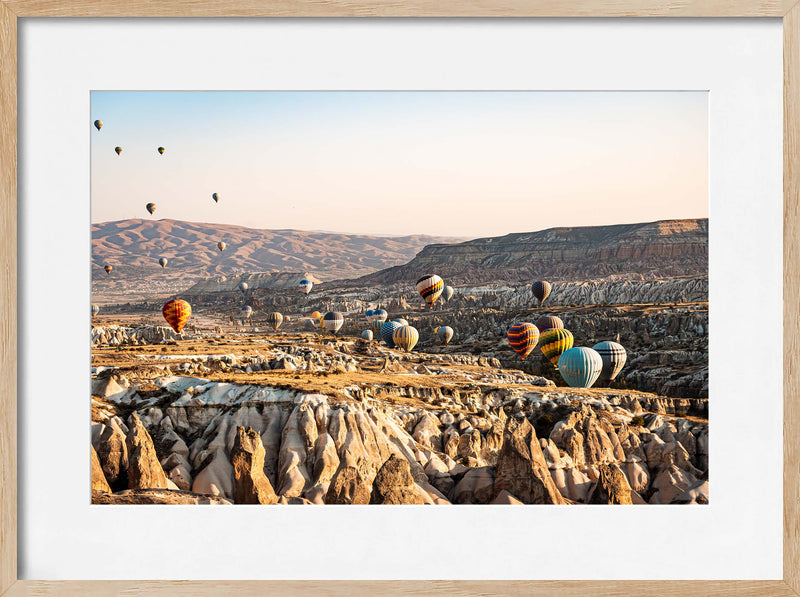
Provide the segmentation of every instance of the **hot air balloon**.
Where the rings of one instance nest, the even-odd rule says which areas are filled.
[[[550,283],[546,281],[537,281],[532,284],[532,290],[533,296],[539,300],[540,307],[552,291],[552,287]]]
[[[564,351],[560,356],[558,368],[563,379],[572,387],[589,388],[597,380],[603,367],[603,360],[600,355],[595,350],[585,347],[577,347]]]
[[[217,243],[217,247],[220,252],[224,251],[227,245],[223,242],[221,241]]]
[[[106,265],[105,264],[104,269],[107,274],[110,274],[113,269],[114,268],[110,265]]]
[[[173,299],[164,304],[162,311],[163,317],[176,333],[180,333],[184,326],[191,316],[191,307],[188,302],[180,299]]]
[[[241,308],[240,312],[243,318],[245,319],[249,319],[252,315],[253,310],[251,306],[247,305],[246,305]]]
[[[455,294],[455,290],[453,287],[448,285],[444,287],[443,294],[442,296],[445,302],[449,301],[454,295]]]
[[[442,278],[435,274],[427,274],[418,279],[416,286],[417,290],[428,305],[432,308],[434,303],[442,293],[444,286]]]
[[[243,294],[246,293],[246,292],[248,288],[248,284],[244,282],[240,282],[237,286],[238,290],[240,290]]]
[[[316,323],[314,319],[308,318],[305,321],[305,326],[309,331],[313,331],[316,330]]]
[[[278,312],[274,312],[267,315],[267,320],[268,324],[272,327],[272,329],[276,331],[281,325],[284,319],[283,315]]]
[[[146,204],[146,210],[152,215],[156,209],[156,204],[151,202]]]
[[[383,309],[378,309],[373,312],[373,317],[375,321],[380,321],[381,323],[385,322],[388,318],[388,312]]]
[[[564,328],[564,323],[559,317],[555,316],[546,315],[538,318],[536,322],[536,326],[538,327],[541,333],[551,329]]]
[[[99,311],[100,310],[98,305],[94,304],[92,304],[91,307],[91,316],[94,317],[96,316]]]
[[[391,321],[393,321],[402,325],[409,325],[409,322],[403,318],[396,318]]]
[[[376,338],[381,339],[381,330],[382,326],[385,322],[380,320],[374,319],[370,323],[370,328],[373,332]]]
[[[311,315],[311,317],[318,321],[322,319],[323,315],[318,311],[314,311]]]
[[[159,154],[163,155],[164,151],[165,151],[164,147],[158,147],[157,151],[158,151]]]
[[[371,341],[373,338],[373,331],[368,329],[363,331],[362,332],[361,337],[366,340]]]
[[[102,120],[98,120],[100,119],[94,121],[94,125],[98,131],[102,128],[103,124]]]
[[[311,290],[313,286],[313,284],[310,280],[306,279],[302,279],[299,284],[301,291],[303,291],[306,297],[307,297]]]
[[[605,381],[613,381],[625,365],[627,358],[627,354],[625,349],[620,343],[609,341],[605,341],[596,344],[592,347],[600,356],[602,360],[602,369],[599,378]]]
[[[369,323],[370,321],[371,323],[374,311],[375,310],[369,309],[365,312],[365,317]]]
[[[394,336],[394,332],[398,329],[403,325],[394,321],[387,321],[381,324],[380,331],[380,335],[383,340],[389,348],[395,348]]]
[[[322,319],[321,323],[324,330],[328,331],[335,334],[342,326],[344,322],[344,318],[341,312],[334,311],[332,312],[327,312]]]
[[[162,257],[158,260],[159,265],[163,268],[165,268],[168,262],[168,261],[166,258]]]
[[[212,199],[216,202],[214,203],[218,203],[220,197],[219,196],[216,192],[212,194]]]
[[[419,339],[419,334],[415,327],[408,325],[404,325],[394,330],[392,338],[395,345],[401,348],[407,352],[411,351],[417,343]]]
[[[514,351],[524,360],[532,351],[535,347],[539,339],[539,331],[537,327],[530,323],[524,322],[512,324],[508,329],[507,336],[510,344]]]
[[[544,356],[549,359],[554,366],[558,367],[559,358],[563,352],[572,348],[574,342],[574,338],[571,332],[563,328],[555,328],[541,334],[539,345]]]
[[[436,328],[436,334],[441,338],[445,345],[449,344],[454,335],[453,329],[449,326],[441,326]]]
[[[118,146],[116,148],[115,146],[115,151],[119,156],[122,152],[122,148]]]

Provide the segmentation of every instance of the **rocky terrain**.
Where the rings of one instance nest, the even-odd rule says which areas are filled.
[[[545,278],[552,282],[579,281],[602,279],[658,279],[687,276],[708,275],[708,219],[661,221],[649,223],[575,228],[554,228],[537,232],[508,234],[502,237],[483,238],[460,243],[428,245],[411,262],[365,276],[357,281],[363,285],[386,284],[413,279],[421,272],[437,272],[451,284],[462,285],[494,283],[499,281],[524,282]]]
[[[408,261],[427,244],[455,241],[460,239],[414,235],[399,237],[383,237],[291,230],[259,230],[233,225],[196,223],[172,220],[129,219],[92,225],[92,293],[96,303],[121,302],[183,291],[204,278],[254,272],[310,272],[324,280],[353,278]],[[170,261],[164,270],[158,264],[159,257],[165,257]],[[115,268],[109,277],[102,268],[107,262]],[[220,240],[228,245],[221,254],[216,247]]]
[[[708,435],[706,399],[671,398],[638,391],[609,388],[579,390],[556,386],[551,380],[503,365],[500,359],[445,351],[402,353],[362,339],[291,333],[259,334],[198,330],[193,338],[159,340],[161,332],[139,330],[135,341],[108,349],[109,331],[96,332],[92,363],[92,500],[99,504],[148,503],[220,504],[707,504]]]

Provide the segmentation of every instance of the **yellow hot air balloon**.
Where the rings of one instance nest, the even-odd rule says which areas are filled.
[[[267,316],[267,320],[268,324],[272,327],[272,329],[276,331],[281,325],[284,319],[284,317],[281,313],[277,312],[273,312]]]
[[[165,151],[164,147],[158,147],[157,151],[158,151],[159,154],[163,155],[164,151]]]
[[[100,119],[94,121],[94,125],[98,131],[102,128],[103,124],[102,120],[98,120]]]
[[[416,328],[409,325],[400,325],[402,326],[395,328],[392,334],[392,339],[395,345],[401,348],[407,352],[411,351],[417,343],[419,339],[419,334]]]
[[[540,335],[539,342],[540,348],[544,356],[550,360],[553,365],[557,367],[560,356],[567,350],[573,347],[574,339],[572,333],[563,328],[553,328]]]
[[[122,148],[118,146],[116,148],[115,146],[115,151],[119,156],[122,152]]]

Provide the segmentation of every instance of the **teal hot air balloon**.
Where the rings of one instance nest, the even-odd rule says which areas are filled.
[[[570,387],[585,388],[590,388],[598,378],[603,368],[603,360],[600,354],[596,351],[587,347],[575,347],[567,350],[561,354],[558,363],[558,369],[562,377]]]
[[[365,312],[365,317],[368,323],[371,323],[373,319],[374,311],[375,310],[369,309]]]
[[[395,321],[386,321],[381,325],[380,332],[380,337],[386,344],[390,348],[395,348],[394,333],[395,331],[403,326],[399,323]]]
[[[377,319],[373,319],[370,323],[370,328],[377,339],[381,339],[381,329],[384,322]]]
[[[417,343],[419,339],[419,333],[415,328],[409,325],[404,325],[394,330],[392,338],[395,345],[407,352],[411,351]]]
[[[599,378],[604,381],[613,381],[617,376],[625,365],[627,358],[627,354],[625,349],[621,344],[611,341],[606,341],[595,344],[592,348],[602,357],[602,369]]]
[[[361,337],[366,340],[369,341],[373,340],[373,331],[369,329],[365,329],[367,330],[362,331]]]

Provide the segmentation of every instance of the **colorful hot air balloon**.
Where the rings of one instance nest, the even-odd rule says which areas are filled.
[[[212,194],[212,199],[216,202],[214,203],[218,203],[218,202],[220,198],[219,196],[216,192]]]
[[[585,347],[577,347],[564,351],[560,356],[558,369],[563,379],[572,387],[589,388],[597,379],[603,367],[603,360],[600,355],[595,350]]]
[[[306,279],[302,279],[299,284],[300,289],[304,292],[305,296],[307,297],[311,290],[313,286],[313,284],[310,280]]]
[[[91,307],[91,316],[94,317],[98,314],[99,310],[100,310],[98,305],[94,304],[92,304]]]
[[[146,210],[152,215],[156,209],[156,204],[151,202],[146,204]]]
[[[122,148],[118,146],[116,148],[115,146],[115,151],[119,156],[122,152]]]
[[[440,296],[444,288],[444,284],[442,278],[435,274],[427,274],[418,279],[416,286],[417,290],[428,305],[432,308],[434,303]]]
[[[253,310],[251,306],[247,305],[246,305],[241,308],[240,312],[244,319],[249,319],[252,315]]]
[[[344,322],[343,313],[334,311],[332,312],[327,312],[322,319],[321,323],[324,330],[328,331],[335,334],[342,326]]]
[[[240,290],[243,294],[246,293],[246,292],[248,288],[248,284],[244,282],[240,282],[237,286],[238,290]]]
[[[176,333],[181,333],[181,331],[191,316],[191,307],[188,302],[180,299],[173,299],[164,304],[162,311],[163,317]]]
[[[168,261],[166,258],[162,257],[158,260],[159,265],[163,268],[165,268],[168,262]]]
[[[224,251],[227,245],[223,242],[221,241],[217,243],[217,247],[220,252]]]
[[[538,327],[541,333],[551,329],[564,328],[564,323],[559,317],[555,316],[546,315],[538,318],[536,322],[536,326]]]
[[[98,120],[100,119],[94,121],[94,125],[98,131],[102,128],[103,124],[102,120]]]
[[[158,147],[157,151],[158,151],[159,154],[163,155],[164,151],[165,151],[164,147]]]
[[[381,339],[381,330],[382,326],[385,322],[380,320],[374,319],[370,323],[370,328],[373,332],[376,338]]]
[[[550,283],[546,281],[537,281],[532,284],[532,290],[533,296],[539,300],[540,307],[552,291],[552,287]]]
[[[113,269],[113,266],[109,265],[105,265],[104,268],[105,272],[108,274],[110,274]]]
[[[403,318],[396,318],[391,321],[393,321],[399,323],[402,325],[409,325],[409,322]]]
[[[281,325],[284,319],[283,315],[278,312],[272,312],[267,316],[267,320],[268,324],[272,327],[272,329],[276,331]]]
[[[539,345],[544,356],[550,360],[553,365],[557,367],[561,354],[572,347],[574,342],[574,338],[571,332],[563,328],[555,328],[549,330],[541,335]]]
[[[380,335],[382,339],[390,349],[395,347],[394,336],[394,332],[398,329],[403,325],[394,321],[387,321],[381,324],[380,331]]]
[[[530,323],[524,322],[512,324],[508,329],[507,336],[510,344],[514,351],[524,360],[532,351],[535,347],[539,339],[539,331],[537,327]]]
[[[447,285],[449,286],[445,286],[443,292],[442,297],[445,302],[449,301],[454,295],[455,293],[455,289],[451,286]]]
[[[314,311],[311,315],[311,317],[318,321],[322,319],[323,315],[318,311]]]
[[[419,334],[415,327],[408,325],[404,325],[394,330],[392,338],[395,345],[401,348],[407,352],[411,351],[417,343],[419,339]]]
[[[627,354],[625,349],[621,344],[611,341],[605,341],[596,344],[592,347],[600,356],[602,360],[602,369],[599,378],[605,381],[613,381],[625,365],[627,358]]]
[[[362,332],[361,337],[366,340],[370,341],[373,340],[373,331],[368,329],[363,331]]]
[[[445,345],[449,344],[454,335],[453,327],[447,326],[441,326],[436,328],[435,332],[442,340]]]

